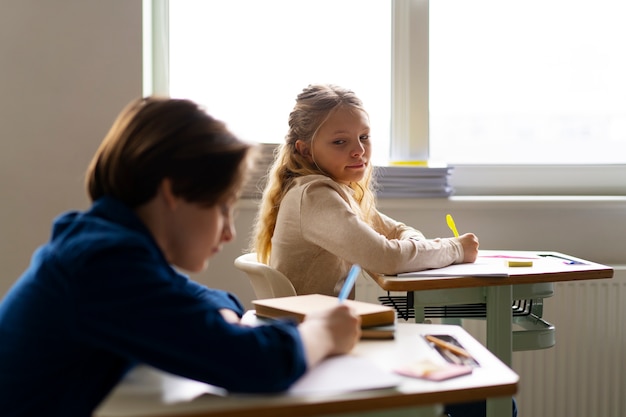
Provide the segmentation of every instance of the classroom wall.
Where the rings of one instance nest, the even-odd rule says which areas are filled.
[[[65,210],[86,208],[88,203],[83,184],[84,172],[93,153],[116,115],[127,102],[141,94],[142,83],[141,72],[141,1],[63,0],[52,2],[33,0],[0,0],[0,267],[0,297],[4,294],[26,267],[33,250],[48,239],[52,219]],[[626,201],[624,197],[606,199],[498,198],[483,198],[465,198],[413,200],[382,200],[380,206],[386,213],[419,228],[431,237],[449,235],[444,219],[445,213],[452,212],[461,230],[478,233],[483,248],[555,250],[609,264],[626,264],[626,251],[622,240],[626,230]],[[246,277],[234,268],[232,260],[245,250],[256,209],[256,201],[241,201],[237,223],[238,237],[211,261],[210,270],[192,277],[206,284],[236,292],[247,306],[254,295]]]
[[[141,1],[64,0],[52,1],[28,0],[0,0],[0,271],[0,292],[2,296],[27,265],[32,251],[48,238],[51,220],[60,212],[74,208],[86,208],[88,203],[83,184],[84,172],[92,155],[120,109],[133,98],[142,95]]]

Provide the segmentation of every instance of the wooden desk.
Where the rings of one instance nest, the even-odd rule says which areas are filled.
[[[204,416],[219,417],[245,416],[266,417],[327,416],[413,416],[440,416],[442,403],[473,401],[494,397],[509,398],[516,393],[519,378],[514,372],[459,326],[399,323],[395,340],[362,340],[351,354],[367,358],[381,369],[390,371],[400,365],[413,362],[424,357],[434,356],[439,358],[438,353],[427,344],[421,335],[428,333],[451,334],[475,357],[481,366],[475,369],[472,374],[440,382],[435,382],[399,376],[399,386],[392,388],[341,393],[320,393],[303,396],[283,395],[249,395],[203,396],[184,403],[165,404],[162,399],[163,393],[143,392],[124,383],[120,384],[96,411],[93,417],[200,417]]]
[[[564,258],[565,259],[536,258],[532,267],[515,267],[509,268],[509,277],[504,278],[463,276],[453,277],[429,277],[425,276],[401,278],[390,275],[372,275],[375,281],[384,289],[390,291],[418,291],[436,289],[447,289],[481,287],[504,286],[523,284],[568,281],[613,278],[613,268],[557,252],[547,251],[509,251],[481,250],[479,256],[491,256],[500,255],[505,256],[534,257],[538,255],[550,255]],[[583,263],[579,264],[567,265],[562,262],[566,259],[570,259]]]
[[[388,291],[413,291],[417,311],[420,298],[426,299],[436,291],[443,291],[451,295],[450,299],[463,303],[476,302],[485,302],[487,306],[486,320],[487,330],[487,347],[506,364],[510,366],[512,362],[512,316],[513,288],[535,284],[550,283],[568,281],[613,278],[613,268],[557,252],[545,251],[501,251],[481,250],[479,255],[492,256],[496,255],[526,257],[534,257],[532,267],[509,267],[509,276],[505,278],[499,277],[471,277],[467,276],[449,277],[402,277],[370,274],[381,288]],[[510,405],[506,400],[488,401],[488,415],[501,417],[510,416]],[[565,264],[567,258],[578,263]],[[420,318],[416,310],[416,320]],[[537,255],[552,255],[544,257]]]

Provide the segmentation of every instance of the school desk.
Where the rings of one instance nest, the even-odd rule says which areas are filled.
[[[532,287],[542,288],[557,282],[612,278],[613,268],[554,251],[510,251],[480,250],[478,256],[499,257],[505,262],[509,260],[531,261],[533,266],[508,268],[508,277],[478,277],[466,276],[432,277],[427,276],[413,277],[404,277],[370,274],[382,289],[389,291],[413,292],[416,322],[420,322],[424,320],[423,307],[432,300],[437,300],[442,303],[486,303],[487,348],[509,366],[512,362],[512,301],[518,298],[516,294],[532,292]],[[511,415],[509,402],[500,400],[488,401],[488,416],[506,417]]]
[[[355,358],[368,361],[379,370],[398,380],[397,384],[390,388],[335,392],[320,391],[297,395],[278,394],[272,395],[208,395],[197,397],[190,401],[166,404],[163,399],[166,392],[141,389],[128,383],[121,383],[95,412],[94,417],[221,417],[244,416],[267,417],[328,416],[432,417],[441,415],[442,403],[473,401],[494,397],[510,398],[517,390],[519,377],[513,371],[463,329],[455,325],[435,325],[408,323],[398,323],[395,338],[391,340],[361,340],[346,359]],[[480,365],[469,374],[438,382],[396,375],[392,372],[395,368],[426,358],[443,360],[442,356],[424,338],[424,334],[450,335],[456,338]],[[173,389],[171,383],[168,389]]]

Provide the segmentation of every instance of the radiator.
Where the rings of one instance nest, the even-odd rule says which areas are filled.
[[[613,279],[564,282],[555,284],[555,296],[544,300],[544,318],[556,326],[556,346],[546,349],[513,353],[513,368],[520,376],[519,392],[516,396],[520,417],[626,417],[626,265],[614,266],[615,272]],[[386,294],[371,280],[361,278],[357,284],[357,298],[364,301],[377,302],[377,296]],[[484,344],[486,333],[484,320],[463,320],[463,327]]]

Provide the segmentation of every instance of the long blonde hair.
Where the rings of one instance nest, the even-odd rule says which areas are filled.
[[[274,161],[269,172],[259,211],[256,219],[251,251],[256,252],[259,261],[268,264],[271,250],[271,240],[275,229],[279,207],[285,194],[292,187],[294,179],[298,177],[315,174],[329,175],[320,169],[315,163],[311,163],[296,150],[296,141],[301,140],[310,146],[319,129],[332,113],[341,107],[351,108],[366,112],[360,99],[350,90],[333,85],[324,84],[308,85],[297,97],[295,106],[289,116],[289,129],[283,144],[277,149]],[[367,223],[371,224],[372,213],[376,203],[373,188],[372,165],[368,164],[363,180],[350,183],[349,187],[354,190],[354,196],[361,209],[359,214]]]

